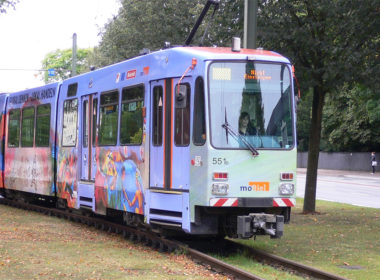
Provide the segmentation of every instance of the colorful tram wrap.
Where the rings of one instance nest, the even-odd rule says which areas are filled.
[[[1,123],[1,172],[0,193],[9,198],[49,199],[59,206],[88,211],[103,215],[119,215],[128,224],[145,223],[165,233],[224,236],[243,238],[266,234],[279,238],[283,233],[283,224],[290,221],[291,207],[295,205],[296,146],[295,121],[295,108],[291,65],[287,58],[271,51],[243,49],[237,52],[224,48],[192,47],[175,47],[154,52],[56,83],[19,92],[0,95]]]

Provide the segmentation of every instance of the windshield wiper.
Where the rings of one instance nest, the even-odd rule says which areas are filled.
[[[243,142],[252,153],[253,156],[258,156],[259,154],[259,152],[242,136],[238,133],[237,133],[232,129],[227,120],[227,114],[225,110],[225,123],[221,125],[225,130],[226,128],[226,134],[227,144],[228,142],[228,133],[234,137],[235,139],[240,140]]]

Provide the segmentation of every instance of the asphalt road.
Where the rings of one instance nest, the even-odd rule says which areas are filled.
[[[317,191],[316,198],[320,200],[324,200],[350,204],[360,206],[376,208],[380,208],[380,172],[373,174],[375,175],[370,174],[370,171],[366,172],[345,171],[329,170],[319,170],[317,180]],[[306,169],[297,169],[297,197],[304,197],[306,176]]]

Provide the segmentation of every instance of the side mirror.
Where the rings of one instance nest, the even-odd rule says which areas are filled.
[[[179,84],[181,85],[177,85],[175,91],[175,107],[181,109],[185,108],[187,107],[187,103],[188,85],[184,84]]]

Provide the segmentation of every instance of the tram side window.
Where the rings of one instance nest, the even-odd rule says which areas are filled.
[[[96,137],[96,132],[97,118],[98,110],[97,112],[98,104],[98,100],[97,98],[93,100],[93,113],[92,130],[92,143],[93,147],[95,145]]]
[[[194,111],[193,122],[193,143],[196,145],[201,145],[205,144],[206,138],[206,133],[205,110],[205,104],[204,87],[204,83],[202,77],[198,77],[196,81],[195,90]]]
[[[45,105],[41,105],[37,106],[37,115],[36,120],[37,118],[36,127],[36,139],[35,139],[37,148],[38,147],[47,147],[49,146],[50,136],[50,127],[51,109],[50,104],[43,104]]]
[[[99,145],[117,145],[118,119],[118,98],[119,94],[118,91],[113,91],[111,92],[102,94],[100,98],[100,115],[98,139]]]
[[[88,102],[86,99],[83,104],[83,120],[82,118],[83,124],[83,129],[82,127],[83,133],[83,147],[87,147],[88,145],[88,134],[89,122],[87,114],[88,114]]]
[[[189,145],[190,141],[190,86],[187,82],[186,84],[177,85],[175,88],[175,133],[174,138],[176,146],[185,146]]]
[[[8,134],[8,147],[17,147],[19,146],[20,126],[20,109],[16,109],[9,112]]]
[[[163,122],[163,90],[162,86],[155,86],[153,90],[153,120],[152,122],[153,126],[152,141],[154,146],[161,146],[162,144],[162,140],[163,136],[162,132]]]
[[[138,145],[142,143],[143,127],[143,120],[142,109],[144,105],[144,85],[140,85],[135,87],[123,88],[122,95],[121,127],[120,128],[120,143],[126,145]]]
[[[77,133],[78,105],[78,99],[73,99],[69,100],[66,100],[64,103],[63,126],[62,135],[62,146],[76,146]]]
[[[33,107],[27,107],[29,108],[24,108],[22,111],[21,134],[21,146],[24,147],[33,147],[34,137],[34,126],[35,112],[35,108]]]
[[[68,87],[67,97],[71,97],[76,96],[78,87],[78,83],[72,83],[74,84],[70,84]]]

